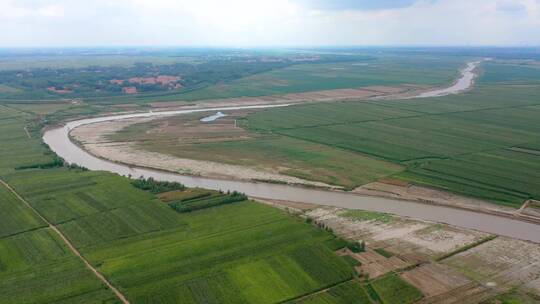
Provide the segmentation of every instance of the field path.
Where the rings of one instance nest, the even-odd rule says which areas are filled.
[[[22,197],[7,183],[0,178],[0,183],[6,187],[10,191],[21,201],[38,215],[63,241],[75,255],[81,259],[88,269],[90,269],[95,275],[98,278],[110,289],[112,290],[121,302],[125,304],[129,304],[129,302],[125,296],[115,287],[96,269],[88,262],[69,240],[56,226],[51,223],[34,208]]]
[[[24,130],[28,138],[31,139],[31,136],[29,132],[27,127],[25,125]]]

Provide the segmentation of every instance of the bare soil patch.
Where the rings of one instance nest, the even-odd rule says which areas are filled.
[[[382,248],[393,253],[405,261],[416,263],[422,261],[433,259],[439,256],[480,240],[488,235],[484,233],[462,229],[442,224],[437,224],[424,221],[406,219],[388,215],[377,217],[355,217],[350,215],[347,210],[336,208],[319,208],[306,212],[305,215],[330,228],[337,234],[351,240],[364,241],[369,248]]]
[[[445,265],[437,264],[433,263],[424,265],[403,273],[401,276],[407,281],[419,289],[427,297],[429,297],[445,293],[471,282],[471,280],[458,272]]]
[[[442,262],[460,271],[469,277],[489,286],[509,289],[516,286],[530,290],[536,294],[540,294],[540,245],[513,239],[501,237],[493,240],[451,257]]]
[[[390,272],[393,271],[405,268],[413,264],[411,261],[406,261],[397,256],[385,257],[373,250],[368,248],[365,252],[357,253],[350,253],[350,255],[362,263],[361,265],[356,267],[356,269],[359,273],[368,274],[370,279],[373,279]]]

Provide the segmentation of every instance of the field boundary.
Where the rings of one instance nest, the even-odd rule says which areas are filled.
[[[103,274],[102,274],[88,262],[76,248],[62,232],[54,225],[50,222],[43,216],[27,201],[21,196],[7,183],[4,180],[0,179],[0,183],[16,196],[16,197],[35,213],[41,219],[48,225],[48,227],[56,233],[68,247],[72,252],[77,257],[84,263],[87,268],[93,272],[95,276],[103,282],[117,297],[123,304],[129,304],[129,302],[124,294],[123,294],[107,280]]]
[[[436,262],[441,262],[441,261],[449,258],[460,253],[464,252],[476,247],[493,240],[497,238],[499,236],[495,235],[491,235],[477,241],[468,245],[458,248],[455,250],[438,257],[433,260]]]

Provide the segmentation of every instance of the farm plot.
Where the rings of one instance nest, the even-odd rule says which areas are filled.
[[[25,231],[32,230],[45,226],[45,223],[31,210],[19,200],[6,188],[0,183],[0,238],[20,233]]]
[[[256,132],[270,133],[350,151],[359,155],[380,158],[407,166],[407,170],[395,176],[424,185],[433,186],[517,208],[526,199],[539,197],[537,191],[540,187],[537,164],[540,153],[536,153],[540,139],[540,108],[539,103],[540,85],[512,85],[504,84],[496,86],[485,85],[465,94],[430,99],[370,102],[348,102],[320,105],[298,106],[286,109],[268,109],[247,116],[245,126]],[[359,113],[367,118],[364,122],[351,120],[351,113]],[[394,112],[388,116],[378,116],[390,109],[406,112]],[[322,117],[318,125],[316,117]]]
[[[360,267],[368,271],[372,271],[372,275],[378,276],[392,270],[402,268],[420,261],[430,260],[468,245],[476,243],[489,235],[484,233],[466,230],[439,224],[413,220],[405,219],[386,214],[359,210],[346,210],[335,208],[316,208],[305,212],[305,216],[322,225],[331,229],[338,235],[350,240],[365,241],[367,247],[374,249],[385,249],[376,251],[368,250],[355,256],[364,261]],[[395,253],[391,260],[381,255],[385,251],[391,253]]]
[[[249,302],[268,303],[283,301],[350,279],[353,275],[350,266],[322,244],[330,235],[307,224],[301,223],[278,210],[251,202],[242,202],[181,214],[181,220],[186,226],[175,230],[123,239],[84,249],[85,254],[112,281],[122,287],[135,304],[151,301],[167,301],[173,303],[196,303],[210,301],[225,303]]]
[[[127,179],[111,174],[100,172],[92,172],[76,170],[55,169],[53,170],[24,170],[10,175],[6,178],[14,188],[29,201],[32,206],[53,224],[59,224],[61,229],[78,248],[129,236],[172,228],[181,225],[176,214],[157,201],[148,193],[135,189]]]
[[[480,81],[482,83],[529,83],[533,81],[536,82],[540,79],[540,66],[532,64],[528,64],[525,62],[520,63],[514,62],[508,62],[498,61],[496,62],[487,62],[484,70],[484,74]]]
[[[419,289],[427,297],[435,296],[446,293],[472,282],[468,278],[447,266],[433,263],[434,264],[427,264],[403,273],[401,277],[408,282]]]
[[[300,64],[242,78],[223,84],[219,84],[180,95],[180,99],[187,100],[226,98],[250,96],[262,96],[300,92],[388,85],[392,86],[405,84],[428,85],[440,85],[452,82],[457,75],[457,71],[464,62],[465,58],[435,57],[427,57],[379,56],[374,60],[366,60],[354,62],[314,64]]]
[[[372,303],[369,298],[366,292],[358,281],[350,281],[331,288],[326,291],[308,296],[295,301],[291,301],[290,303],[307,304],[368,304]]]
[[[116,303],[116,298],[82,263],[79,259],[75,257],[59,238],[49,228],[44,228],[26,232],[10,237],[0,239],[0,303],[7,304],[36,303]]]
[[[441,261],[443,263],[452,267],[475,281],[485,284],[489,283],[488,286],[498,286],[502,288],[519,287],[525,290],[530,290],[537,294],[540,290],[540,249],[536,244],[500,237],[495,239]]]
[[[46,155],[47,151],[46,147],[41,144],[40,138],[36,136],[29,138],[26,130],[25,132],[26,122],[32,118],[26,114],[2,105],[0,105],[0,142],[3,142],[0,146],[0,174],[8,172],[19,166],[30,166],[38,164],[45,164],[50,162],[54,159],[52,155]]]
[[[401,162],[418,159],[429,158],[445,158],[463,154],[512,146],[537,139],[540,123],[533,118],[540,114],[540,110],[534,107],[527,107],[522,109],[494,110],[486,110],[479,113],[435,115],[423,115],[419,117],[391,119],[376,121],[307,128],[300,128],[274,131],[280,134],[338,147],[383,158]]]
[[[422,293],[417,289],[408,283],[404,281],[397,275],[393,274],[389,274],[372,282],[371,285],[377,293],[381,299],[383,304],[402,304],[413,303],[417,301],[423,297]]]
[[[529,199],[540,199],[540,156],[508,150],[496,150],[491,152],[477,153],[446,160],[434,160],[423,163],[418,166],[410,168],[405,172],[398,175],[398,177],[423,184],[430,185],[460,193],[490,200],[497,203],[519,208],[523,202]]]

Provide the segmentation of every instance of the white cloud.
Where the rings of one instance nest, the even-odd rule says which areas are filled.
[[[18,2],[11,0],[0,0],[0,20],[9,22],[10,20],[14,20],[24,18],[56,17],[61,17],[65,14],[62,6],[53,4],[30,6],[24,6],[18,5]]]
[[[0,0],[0,45],[6,46],[121,45],[214,45],[245,46],[268,45],[505,45],[540,45],[540,0],[418,0],[413,5],[395,8],[362,10],[348,7],[345,2],[337,9],[313,9],[303,0],[95,0]]]

